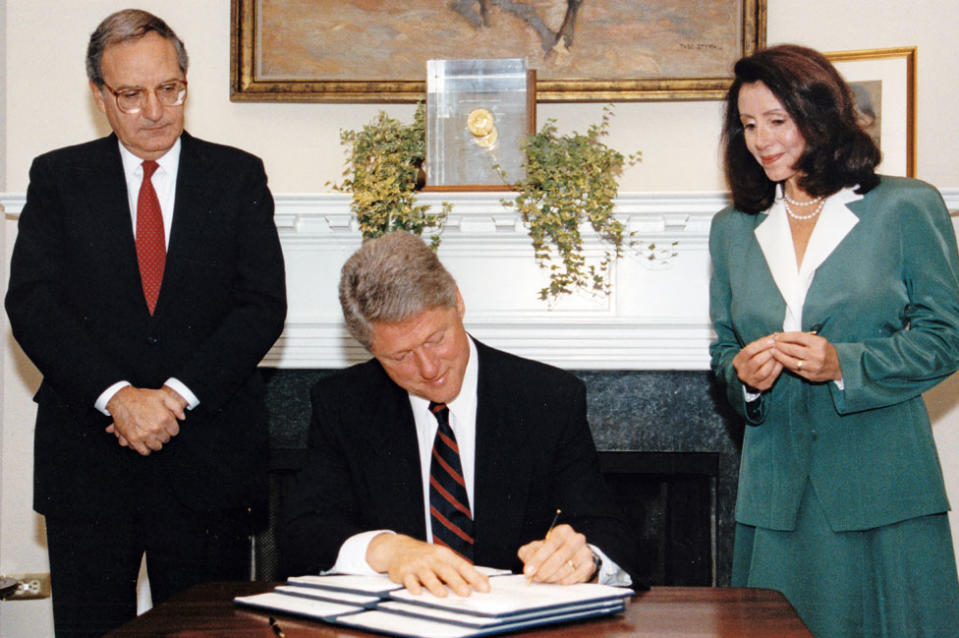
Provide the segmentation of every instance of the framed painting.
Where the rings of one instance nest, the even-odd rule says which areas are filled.
[[[766,0],[472,0],[231,0],[231,99],[235,101],[366,102],[417,102],[425,93],[426,59],[523,58],[537,74],[536,99],[546,102],[722,99],[729,84],[733,62],[765,44]]]
[[[886,174],[911,177],[915,176],[916,84],[916,47],[901,47],[833,52],[825,53],[852,88],[866,129],[876,141],[883,155],[879,170]]]

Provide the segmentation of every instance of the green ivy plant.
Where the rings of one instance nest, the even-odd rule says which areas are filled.
[[[397,230],[403,230],[419,235],[427,231],[431,232],[431,246],[435,249],[440,244],[440,234],[451,210],[451,204],[443,202],[439,213],[430,212],[430,206],[416,203],[416,192],[422,185],[422,167],[425,156],[425,106],[420,102],[411,124],[404,124],[381,111],[373,121],[359,130],[340,130],[340,141],[349,151],[341,183],[328,183],[335,191],[352,193],[351,212],[356,216],[363,238],[373,238]]]
[[[610,293],[609,268],[622,255],[628,238],[624,225],[615,218],[613,202],[618,192],[618,179],[624,167],[641,161],[641,153],[625,156],[605,144],[613,108],[605,106],[600,122],[590,126],[585,134],[559,135],[555,120],[550,119],[537,134],[531,136],[522,144],[526,160],[526,177],[511,184],[502,169],[500,174],[517,194],[513,199],[503,199],[503,206],[516,208],[528,227],[537,262],[550,273],[549,285],[539,291],[539,297],[550,302],[578,290],[604,294]],[[340,141],[350,151],[340,183],[328,183],[335,191],[352,193],[351,208],[364,238],[376,237],[395,230],[405,230],[418,235],[431,231],[431,246],[435,249],[440,244],[440,233],[453,206],[444,201],[438,214],[430,211],[430,206],[417,204],[416,195],[422,184],[422,167],[425,157],[425,105],[419,104],[411,124],[404,124],[382,112],[360,130],[341,130]],[[598,263],[586,263],[580,226],[587,222],[610,247]]]
[[[611,264],[622,255],[628,236],[624,224],[614,217],[614,200],[618,192],[618,179],[624,167],[642,160],[639,152],[626,156],[606,145],[602,140],[608,135],[612,106],[605,106],[600,122],[592,124],[585,133],[558,134],[555,119],[550,119],[537,134],[530,136],[523,145],[526,161],[526,177],[511,185],[519,193],[515,198],[502,200],[503,206],[516,208],[527,225],[538,264],[549,271],[549,285],[539,291],[539,299],[552,301],[578,290],[608,295],[611,289],[609,274]],[[583,253],[583,239],[579,229],[586,221],[609,246],[599,263],[588,263]]]

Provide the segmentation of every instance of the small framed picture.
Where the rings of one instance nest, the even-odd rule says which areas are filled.
[[[916,47],[911,47],[830,52],[825,54],[832,62],[850,85],[854,93],[864,126],[877,142],[883,156],[879,171],[885,174],[911,177],[915,175],[915,145]]]

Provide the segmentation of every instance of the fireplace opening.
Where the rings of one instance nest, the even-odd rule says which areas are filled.
[[[717,582],[717,490],[719,454],[708,452],[599,451],[600,465],[607,482],[618,498],[633,529],[637,533],[636,546],[642,568],[653,586],[715,586]]]

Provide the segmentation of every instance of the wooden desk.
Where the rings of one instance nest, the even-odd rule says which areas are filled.
[[[624,615],[560,625],[511,635],[542,638],[812,638],[792,607],[779,592],[769,590],[696,587],[657,587],[631,598]],[[268,623],[268,614],[235,607],[232,597],[270,590],[275,583],[254,583],[214,583],[197,586],[175,597],[109,634],[108,638],[140,638],[160,636],[171,638],[276,638]],[[329,638],[370,637],[370,634],[277,614],[276,618],[288,638]]]

